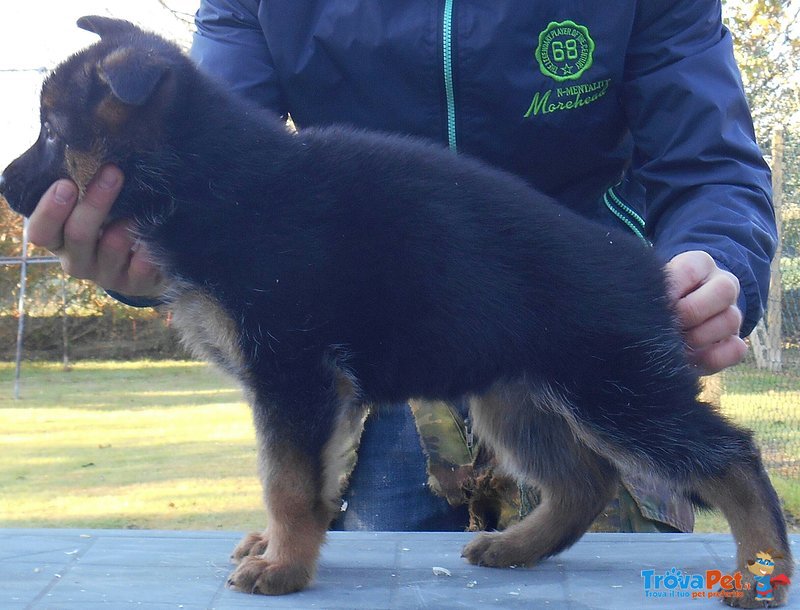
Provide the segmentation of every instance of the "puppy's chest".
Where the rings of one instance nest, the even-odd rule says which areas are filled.
[[[194,356],[212,362],[236,377],[241,378],[245,370],[245,360],[241,345],[239,330],[235,322],[216,299],[201,289],[190,287],[173,289],[169,303],[173,324],[179,332],[184,345]]]

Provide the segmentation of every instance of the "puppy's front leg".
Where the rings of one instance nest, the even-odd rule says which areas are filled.
[[[305,588],[313,577],[320,548],[332,515],[330,508],[324,505],[320,496],[320,472],[315,459],[307,455],[292,443],[274,438],[269,442],[260,438],[260,465],[267,515],[267,527],[264,533],[247,535],[234,551],[232,559],[239,564],[228,580],[229,586],[243,592],[276,595],[290,593]],[[275,431],[274,436],[279,437],[281,432]]]
[[[328,526],[338,510],[342,489],[352,466],[367,410],[357,399],[356,385],[351,376],[335,369],[326,380],[309,386],[321,390],[319,395],[292,396],[280,405],[253,400],[254,419],[259,443],[259,464],[267,513],[267,529],[262,533],[252,533],[245,537],[233,552],[232,560],[239,565],[229,579],[229,586],[246,592],[276,595],[302,590],[312,579],[320,549]]]

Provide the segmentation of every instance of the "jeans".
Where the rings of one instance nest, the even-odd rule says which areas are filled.
[[[465,531],[469,522],[467,506],[453,508],[444,499],[434,495],[427,486],[427,460],[422,450],[413,417],[407,405],[394,405],[374,410],[366,422],[358,453],[358,460],[343,498],[346,502],[346,509],[336,518],[331,526],[332,530],[391,531]]]

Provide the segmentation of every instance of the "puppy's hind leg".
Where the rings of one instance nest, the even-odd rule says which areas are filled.
[[[740,591],[741,597],[724,597],[727,603],[741,607],[764,607],[764,601],[773,606],[784,605],[788,592],[786,586],[776,586],[771,601],[756,599],[756,590],[747,563],[757,561],[759,553],[770,553],[775,559],[774,574],[792,574],[792,562],[784,520],[778,498],[761,463],[760,453],[750,433],[730,423],[709,405],[698,401],[696,378],[689,368],[675,368],[670,377],[647,381],[651,392],[639,391],[626,396],[627,407],[622,408],[619,397],[610,392],[600,396],[593,410],[584,410],[575,427],[577,434],[583,435],[588,443],[613,460],[623,472],[630,468],[647,468],[656,475],[671,483],[676,493],[685,495],[698,504],[720,508],[728,521],[737,545],[737,569],[751,588]],[[633,388],[636,380],[631,379],[627,385]],[[648,370],[639,368],[641,376]]]
[[[698,477],[692,487],[693,497],[702,503],[720,509],[728,521],[737,545],[737,570],[742,573],[743,581],[751,583],[751,589],[744,589],[742,597],[729,597],[723,598],[729,605],[746,608],[778,607],[784,605],[788,598],[788,586],[774,584],[772,593],[758,598],[753,576],[762,565],[766,566],[766,573],[772,577],[781,575],[792,576],[793,562],[788,542],[785,523],[779,499],[762,465],[759,452],[748,433],[734,428],[725,422],[719,424],[733,430],[727,434],[738,433],[745,448],[727,468],[720,473]]]
[[[594,384],[598,387],[592,409],[575,408],[574,430],[585,442],[612,460],[623,473],[631,469],[646,469],[671,484],[676,494],[684,495],[698,504],[719,508],[728,520],[737,545],[738,569],[751,588],[743,591],[741,597],[725,597],[728,603],[742,607],[764,607],[764,602],[757,599],[748,562],[756,561],[759,553],[769,553],[775,558],[774,573],[789,576],[793,568],[780,502],[761,463],[760,454],[750,434],[729,422],[710,406],[697,400],[696,375],[686,366],[668,368],[669,375],[664,377],[662,369],[632,366],[625,369],[632,372],[622,386],[632,389],[623,395],[614,389],[621,384]],[[787,595],[787,586],[777,586],[769,605],[783,605]]]
[[[541,502],[526,518],[502,532],[478,534],[464,549],[463,554],[471,563],[495,567],[506,567],[512,565],[529,565],[563,550],[578,540],[612,498],[617,488],[618,475],[613,465],[578,441],[561,415],[557,414],[556,398],[552,393],[535,391],[522,381],[514,384],[498,384],[488,393],[471,401],[471,411],[477,435],[491,446],[507,470],[536,485],[540,489]]]

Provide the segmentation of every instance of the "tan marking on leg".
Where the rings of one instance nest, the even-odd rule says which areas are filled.
[[[266,531],[262,532],[252,532],[246,535],[238,544],[235,548],[231,556],[231,560],[234,564],[238,564],[246,557],[250,555],[261,555],[265,552],[268,545],[268,539],[266,535]]]
[[[530,384],[524,377],[513,381],[496,383],[482,399],[496,400],[498,405],[528,404],[530,408],[542,410],[557,416],[567,423],[575,439],[597,454],[611,461],[621,473],[629,472],[654,471],[655,467],[647,456],[633,456],[622,448],[598,436],[580,421],[568,400],[547,383]],[[499,412],[505,412],[505,410],[494,409]]]
[[[261,537],[248,536],[239,546],[243,548],[250,544],[250,553],[257,552],[266,545],[262,555],[249,554],[243,557],[229,580],[229,585],[242,591],[272,595],[289,593],[305,588],[313,577],[319,552],[332,516],[331,507],[321,499],[315,484],[319,477],[306,458],[287,445],[278,442],[262,448],[260,463],[265,492],[265,502],[267,510],[267,528]]]
[[[791,577],[794,565],[790,548],[776,521],[783,518],[778,500],[766,473],[759,464],[744,463],[735,465],[722,477],[697,481],[694,491],[707,503],[721,510],[728,522],[737,545],[737,570],[741,571],[744,582],[754,583],[748,568],[748,563],[755,560],[758,553],[773,549],[776,555],[774,575],[784,574]],[[754,586],[741,598],[733,598],[726,600],[730,605],[748,608],[764,608],[764,601],[755,601],[755,590]],[[774,600],[766,607],[775,607],[785,604],[788,598],[788,587],[777,585],[774,589]]]
[[[601,510],[606,507],[616,491],[617,478],[606,473],[604,478],[598,476],[591,487],[580,486],[566,480],[564,487],[548,489],[543,485],[539,485],[541,502],[526,518],[501,532],[481,533],[465,546],[462,555],[474,564],[495,567],[506,567],[514,565],[532,565],[569,547],[584,534]]]
[[[354,379],[344,371],[336,371],[336,390],[340,405],[336,423],[331,437],[325,445],[322,452],[323,475],[322,498],[330,507],[334,516],[339,507],[341,495],[355,466],[358,448],[368,412],[367,408],[359,403],[357,385]]]
[[[585,445],[560,413],[565,406],[554,405],[554,394],[539,392],[523,383],[498,384],[483,396],[471,398],[471,411],[477,435],[492,448],[504,468],[519,478],[532,483],[541,491],[541,502],[525,519],[500,533],[480,534],[466,546],[463,555],[473,563],[497,567],[535,563],[568,547],[583,535],[596,517],[612,498],[618,482],[618,475],[612,464]]]

